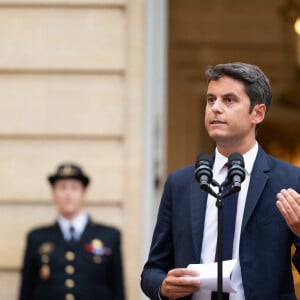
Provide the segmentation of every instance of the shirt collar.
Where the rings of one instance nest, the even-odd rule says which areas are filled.
[[[213,169],[213,173],[215,174],[219,174],[222,170],[227,162],[228,162],[228,158],[223,155],[219,152],[217,148],[216,147],[215,155],[215,159]]]
[[[81,212],[80,214],[73,219],[71,220],[69,220],[61,216],[58,217],[58,222],[63,232],[67,232],[69,230],[70,226],[73,226],[74,229],[77,234],[81,234],[84,230],[85,227],[88,222],[88,214],[85,212]]]
[[[250,175],[252,171],[253,167],[258,151],[258,143],[256,142],[254,146],[247,152],[243,155],[245,165],[244,169],[245,169],[248,175]],[[215,155],[215,159],[213,169],[214,174],[217,174],[221,172],[224,166],[228,161],[228,158],[223,155],[219,152],[217,148],[216,147]]]
[[[252,171],[254,164],[258,151],[258,143],[256,142],[254,146],[246,153],[243,156],[245,164],[245,169],[248,175],[249,175],[253,172]]]

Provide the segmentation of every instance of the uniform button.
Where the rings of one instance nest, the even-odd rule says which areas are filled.
[[[75,273],[75,269],[74,266],[70,265],[67,265],[65,269],[65,272],[69,275],[73,275]]]
[[[70,288],[74,288],[75,284],[74,280],[70,279],[67,279],[65,282],[66,287],[72,289]]]
[[[69,293],[65,295],[65,300],[75,300],[75,296],[73,294]]]
[[[66,259],[69,261],[73,261],[75,258],[75,253],[71,251],[67,251],[65,255]]]

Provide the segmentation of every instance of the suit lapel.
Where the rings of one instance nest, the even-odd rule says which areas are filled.
[[[203,235],[204,227],[205,214],[207,201],[207,193],[200,189],[199,185],[193,177],[191,181],[191,190],[190,205],[191,223],[192,235],[196,258],[196,261],[199,262],[200,258],[200,253],[202,246]]]
[[[267,161],[267,156],[265,152],[259,147],[258,153],[253,168],[249,185],[246,201],[244,212],[242,225],[241,232],[242,233],[250,218],[264,189],[268,179],[267,172],[269,171],[269,167]]]

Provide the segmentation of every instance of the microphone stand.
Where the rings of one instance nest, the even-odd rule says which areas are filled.
[[[223,255],[223,251],[222,247],[223,241],[223,213],[224,199],[221,191],[221,187],[219,187],[219,193],[217,194],[216,201],[216,206],[218,210],[217,229],[217,263],[218,271],[217,284],[218,300],[223,300],[223,261],[222,263]]]
[[[240,190],[233,186],[231,189],[223,193],[223,188],[226,183],[226,181],[220,185],[219,183],[212,179],[212,185],[218,187],[219,191],[217,193],[213,191],[209,184],[200,184],[200,188],[204,190],[216,198],[216,206],[218,210],[217,227],[217,296],[218,300],[223,300],[223,260],[222,262],[223,256],[223,213],[224,199],[228,196]]]

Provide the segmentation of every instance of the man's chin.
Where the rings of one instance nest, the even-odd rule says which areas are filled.
[[[69,209],[71,210],[65,210],[61,212],[61,214],[64,218],[68,219],[72,219],[78,215],[78,211],[77,210],[73,210]]]
[[[210,133],[209,135],[212,140],[218,144],[220,144],[228,142],[229,138],[223,134],[217,133],[213,132],[215,133]]]

